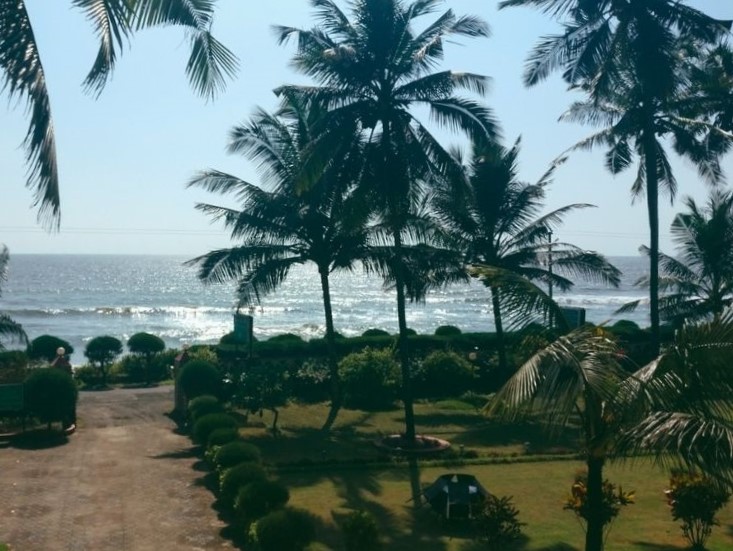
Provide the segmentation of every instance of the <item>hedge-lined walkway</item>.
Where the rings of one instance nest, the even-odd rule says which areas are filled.
[[[219,535],[223,525],[211,507],[214,498],[199,482],[204,473],[194,469],[197,459],[191,451],[190,440],[174,432],[175,424],[164,415],[172,406],[172,389],[168,387],[146,389],[130,389],[80,393],[77,430],[65,444],[44,449],[27,449],[22,442],[0,443],[0,542],[9,543],[13,551],[125,551],[210,550],[233,549],[232,545]]]

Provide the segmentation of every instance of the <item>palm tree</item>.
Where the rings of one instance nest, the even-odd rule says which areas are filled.
[[[603,469],[625,415],[614,408],[616,392],[624,378],[624,371],[618,362],[619,356],[615,343],[601,329],[582,327],[560,338],[528,360],[509,380],[487,406],[485,411],[490,414],[499,414],[510,420],[531,413],[540,413],[548,427],[567,427],[571,422],[579,421],[583,442],[582,454],[587,467],[588,513],[586,530],[586,551],[601,551],[603,547],[602,489],[603,483]]]
[[[363,256],[366,244],[366,224],[370,212],[359,192],[352,184],[357,176],[350,173],[361,156],[360,138],[328,144],[333,157],[329,163],[319,168],[311,161],[311,154],[319,140],[328,142],[328,137],[315,133],[322,118],[320,109],[293,102],[274,116],[259,110],[248,125],[236,127],[232,132],[228,151],[241,154],[258,164],[270,192],[227,173],[211,170],[200,173],[189,184],[217,193],[234,195],[242,204],[242,210],[200,203],[197,208],[216,219],[221,219],[230,230],[232,239],[241,243],[235,247],[212,251],[188,262],[199,267],[199,277],[206,282],[238,281],[239,306],[252,304],[265,294],[275,290],[288,276],[292,267],[299,264],[314,263],[318,269],[323,297],[331,388],[331,408],[322,430],[328,431],[334,422],[343,401],[338,370],[329,276],[338,269],[351,269],[355,261]]]
[[[689,72],[678,45],[680,40],[693,40],[702,45],[714,43],[729,32],[730,23],[717,20],[676,0],[504,0],[499,7],[534,6],[560,19],[566,16],[564,33],[543,38],[530,55],[525,74],[525,85],[533,85],[544,79],[555,69],[562,68],[564,80],[572,87],[587,92],[589,101],[574,105],[567,118],[607,126],[606,130],[581,143],[581,148],[603,144],[609,147],[606,165],[615,174],[631,165],[635,153],[640,159],[637,178],[632,190],[635,197],[646,190],[650,235],[650,315],[653,346],[659,350],[658,270],[659,239],[658,204],[660,184],[674,197],[676,185],[663,145],[663,137],[673,136],[677,150],[689,156],[707,179],[715,183],[722,178],[716,160],[721,152],[701,147],[698,140],[701,129],[695,122],[675,117],[680,111],[679,100],[685,93]]]
[[[663,272],[660,278],[660,289],[664,294],[660,298],[660,316],[680,327],[684,322],[720,318],[733,302],[733,192],[714,191],[704,207],[700,208],[693,199],[688,197],[685,201],[687,211],[676,216],[671,226],[671,234],[678,247],[678,257],[673,257],[660,253],[660,264]],[[636,309],[640,301],[634,301],[621,308],[620,313]],[[644,277],[637,284],[648,285],[648,278]],[[642,252],[648,253],[648,248],[642,248]]]
[[[489,110],[474,100],[454,96],[456,90],[465,89],[482,95],[486,89],[486,77],[476,74],[434,70],[443,57],[444,41],[451,36],[486,37],[489,29],[481,19],[469,16],[458,17],[449,9],[418,33],[414,27],[416,21],[435,12],[439,0],[355,0],[350,3],[351,19],[331,0],[310,0],[320,25],[310,30],[287,27],[277,27],[281,42],[297,37],[297,52],[293,60],[294,67],[318,81],[316,86],[284,86],[276,91],[283,96],[305,96],[329,109],[329,126],[336,129],[344,121],[356,121],[372,146],[368,160],[372,177],[361,181],[375,192],[372,196],[379,207],[390,230],[394,253],[393,272],[396,292],[399,333],[399,352],[403,382],[406,434],[408,440],[414,440],[415,428],[412,404],[405,304],[406,271],[403,256],[405,221],[420,193],[419,182],[430,182],[429,174],[452,166],[453,162],[450,156],[414,113],[413,106],[425,106],[438,123],[462,130],[475,138],[489,139],[496,134],[496,125]]]
[[[3,342],[4,339],[17,340],[27,345],[27,337],[21,325],[14,321],[6,314],[0,312],[0,351],[5,349]],[[7,267],[9,260],[9,253],[7,247],[3,245],[0,249],[0,297],[2,290],[2,285],[7,279]]]
[[[729,367],[733,357],[733,316],[729,314],[717,320],[697,326],[688,325],[676,335],[675,341],[658,359],[629,376],[618,363],[622,356],[616,345],[602,328],[580,328],[556,340],[525,363],[487,405],[484,411],[510,419],[529,414],[538,414],[550,428],[579,424],[582,436],[582,453],[588,470],[587,497],[588,511],[585,551],[602,551],[604,542],[603,497],[603,468],[608,459],[623,459],[630,456],[652,459],[662,463],[698,468],[728,484],[733,482],[733,424],[730,417],[730,397],[733,390],[733,376]]]
[[[119,54],[132,34],[144,28],[165,25],[181,26],[190,31],[191,53],[186,70],[189,79],[196,92],[207,97],[213,97],[224,85],[226,79],[234,74],[237,64],[236,57],[212,36],[210,30],[213,18],[215,0],[72,0],[72,6],[82,11],[91,24],[100,42],[99,50],[91,69],[84,81],[84,86],[90,93],[99,94],[111,74]],[[10,97],[25,100],[30,114],[29,126],[24,143],[29,173],[26,185],[34,191],[39,221],[52,228],[58,228],[60,221],[59,183],[54,130],[45,74],[32,25],[24,0],[0,0],[0,87],[7,89]]]
[[[518,159],[520,144],[519,138],[510,150],[494,143],[474,143],[471,160],[460,176],[468,182],[468,193],[459,196],[450,189],[443,189],[436,204],[443,223],[454,237],[457,247],[464,252],[466,261],[473,266],[472,271],[491,291],[493,312],[498,344],[500,369],[506,373],[507,366],[504,342],[504,322],[502,312],[511,311],[512,320],[521,325],[541,312],[562,324],[564,317],[552,298],[552,289],[569,290],[574,284],[566,275],[618,286],[621,273],[600,254],[583,250],[571,244],[551,241],[553,230],[561,224],[565,215],[575,210],[593,206],[586,204],[571,204],[540,216],[547,188],[550,184],[557,164],[553,165],[535,184],[518,181]],[[536,283],[549,285],[549,296]]]

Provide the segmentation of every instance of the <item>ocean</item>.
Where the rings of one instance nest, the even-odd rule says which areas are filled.
[[[184,344],[214,343],[232,328],[235,302],[234,285],[204,285],[197,279],[195,269],[182,265],[188,258],[171,256],[61,255],[29,255],[15,254],[10,257],[8,278],[0,298],[0,311],[22,324],[30,339],[43,334],[51,334],[69,341],[76,349],[72,362],[82,364],[84,344],[95,336],[112,335],[124,341],[133,334],[143,330],[160,336],[168,346],[177,348]],[[302,266],[292,271],[287,281],[276,292],[264,297],[260,306],[249,311],[254,316],[254,335],[260,339],[287,332],[299,334],[307,339],[324,335],[325,327],[319,279],[313,266]],[[367,328],[382,328],[394,334],[398,329],[394,293],[383,290],[380,279],[366,277],[361,271],[336,273],[332,277],[332,298],[336,330],[346,336],[360,335]],[[449,324],[460,327],[464,332],[493,330],[488,291],[479,282],[472,282],[431,293],[424,303],[408,305],[408,326],[420,333],[432,334],[437,326]],[[598,323],[611,319],[614,311],[624,303],[646,296],[646,291],[633,285],[647,269],[647,259],[643,257],[617,257],[609,259],[623,272],[622,285],[616,289],[579,281],[570,293],[554,294],[560,305],[586,308],[586,320]],[[648,326],[648,310],[640,307],[636,312],[622,316]]]

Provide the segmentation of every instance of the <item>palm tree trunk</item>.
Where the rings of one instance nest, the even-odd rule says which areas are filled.
[[[590,456],[587,461],[588,476],[587,483],[588,516],[586,530],[586,542],[585,551],[602,551],[604,546],[603,491],[603,473],[604,459],[596,457]]]
[[[342,404],[342,396],[340,379],[338,369],[337,356],[335,344],[335,336],[330,291],[330,286],[328,268],[319,268],[319,272],[321,281],[326,328],[326,337],[329,373],[330,379],[330,390],[331,404],[327,418],[321,429],[324,433],[330,431],[335,421]]]
[[[405,418],[405,437],[408,442],[414,442],[416,434],[414,414],[410,366],[406,317],[406,303],[402,257],[402,243],[400,229],[393,231],[395,250],[395,279],[397,299],[398,325],[399,329],[398,350],[401,368],[402,382],[402,396]]]
[[[492,298],[492,307],[495,325],[499,366],[502,377],[507,376],[507,362],[503,326],[501,314],[499,294],[499,289],[494,286],[490,287]]]
[[[660,347],[659,289],[659,240],[658,181],[656,143],[653,130],[654,121],[650,121],[645,129],[644,142],[645,167],[647,195],[648,218],[650,233],[650,267],[649,284],[650,302],[651,342],[653,355],[658,356]]]

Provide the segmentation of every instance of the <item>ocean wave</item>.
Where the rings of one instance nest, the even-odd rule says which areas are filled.
[[[67,308],[41,308],[19,309],[7,309],[3,311],[12,317],[23,318],[68,317],[110,316],[115,317],[160,316],[185,317],[201,315],[232,315],[235,311],[230,308],[207,306],[169,306],[157,307],[135,306],[122,307],[116,306],[101,307]]]

